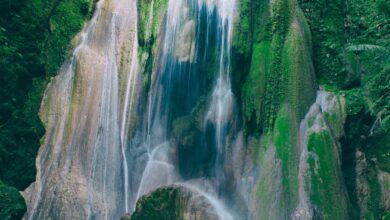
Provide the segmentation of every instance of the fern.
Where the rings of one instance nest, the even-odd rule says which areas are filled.
[[[351,45],[347,46],[346,50],[349,51],[353,52],[362,51],[379,51],[389,53],[389,50],[385,47],[377,45],[367,44],[358,44],[356,45]]]

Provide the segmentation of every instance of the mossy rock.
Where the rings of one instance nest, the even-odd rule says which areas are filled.
[[[298,204],[298,170],[299,166],[298,137],[298,126],[295,115],[288,106],[284,106],[279,112],[277,118],[275,122],[274,133],[274,140],[276,152],[281,164],[282,172],[283,199],[280,203],[284,203],[283,206],[287,211],[287,213],[292,213]]]
[[[309,167],[309,173],[308,182],[306,186],[310,196],[310,201],[321,216],[325,219],[338,219],[340,220],[347,219],[347,205],[345,200],[346,196],[343,190],[343,182],[339,165],[337,150],[334,145],[335,141],[332,137],[330,131],[326,130],[323,130],[318,132],[312,133],[308,136],[308,145],[307,145],[309,153],[307,160]]]
[[[272,29],[267,29],[270,37],[264,37],[258,42],[254,43],[250,70],[242,90],[242,95],[245,108],[244,112],[247,129],[259,129],[265,132],[272,130],[274,125],[277,114],[284,104],[289,104],[296,115],[297,119],[302,119],[315,99],[315,95],[316,85],[313,64],[311,58],[311,35],[306,21],[296,2],[291,0],[279,0],[272,3],[267,9],[272,11],[272,15],[266,18],[271,25]]]
[[[199,191],[195,188],[176,185],[158,188],[149,194],[142,197],[138,200],[135,211],[130,218],[133,220],[173,220],[196,219],[206,219],[215,220],[219,219],[213,206],[209,200]]]
[[[178,220],[183,219],[183,213],[180,212],[181,208],[180,200],[183,199],[180,194],[180,190],[176,188],[160,188],[148,195],[144,196],[139,199],[137,203],[135,212],[132,214],[131,219],[134,220],[143,220],[147,219],[160,220],[176,219]]]

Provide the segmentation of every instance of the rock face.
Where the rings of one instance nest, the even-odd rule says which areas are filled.
[[[345,122],[344,102],[343,98],[324,91],[319,91],[317,95],[317,99],[304,119],[301,123],[300,132],[300,148],[301,146],[299,173],[299,205],[295,215],[299,219],[326,218],[326,216],[331,216],[335,219],[348,219],[348,196],[345,189],[344,180],[341,171],[341,149],[338,141],[343,134],[343,126]],[[303,209],[307,214],[302,218],[301,213]]]
[[[298,127],[295,116],[287,104],[280,112],[279,111],[272,134],[261,137],[260,141],[254,141],[248,144],[248,151],[244,152],[245,158],[242,164],[244,172],[239,174],[238,191],[243,195],[249,209],[249,219],[322,219],[330,215],[334,219],[348,219],[348,196],[345,189],[343,177],[341,171],[340,145],[338,141],[343,134],[342,127],[345,121],[344,104],[343,98],[324,91],[318,91],[316,100]],[[259,147],[257,153],[253,148]]]
[[[103,219],[118,219],[125,211],[125,205],[123,176],[124,172],[123,167],[124,155],[122,144],[131,128],[127,127],[128,121],[135,120],[139,98],[142,91],[142,77],[133,69],[137,67],[137,24],[136,1],[108,1],[100,0],[93,18],[76,39],[79,43],[69,60],[63,65],[60,72],[50,83],[45,93],[41,107],[40,116],[46,127],[46,134],[43,140],[36,163],[37,169],[37,180],[23,193],[29,207],[24,219],[86,219],[90,218]]]
[[[390,174],[386,172],[382,171],[379,171],[378,177],[381,188],[381,192],[382,198],[381,196],[382,203],[382,207],[381,208],[385,211],[390,211]]]

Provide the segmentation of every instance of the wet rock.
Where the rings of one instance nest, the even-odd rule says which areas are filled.
[[[201,219],[216,220],[220,219],[221,212],[217,211],[215,206],[207,195],[194,189],[183,186],[171,186],[160,188],[142,197],[138,200],[135,212],[131,216],[131,220],[152,219],[172,219],[195,220]]]
[[[390,211],[390,174],[387,172],[383,171],[379,171],[378,177],[381,188],[381,191],[382,209],[386,211]]]

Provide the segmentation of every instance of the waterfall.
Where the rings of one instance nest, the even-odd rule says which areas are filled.
[[[216,132],[215,136],[217,148],[216,172],[220,181],[224,180],[222,167],[224,154],[225,140],[224,140],[227,134],[225,127],[231,118],[234,104],[234,98],[231,89],[229,74],[230,72],[230,53],[232,33],[232,22],[234,10],[234,1],[219,1],[219,12],[220,18],[218,26],[221,37],[219,60],[219,65],[218,78],[212,94],[212,98],[205,118],[206,122],[210,121],[214,124]]]
[[[74,40],[80,42],[69,58],[63,65],[58,75],[51,80],[45,92],[40,111],[40,116],[46,127],[46,133],[37,158],[37,180],[24,193],[28,209],[24,219],[119,219],[128,209],[128,176],[126,155],[127,138],[132,120],[134,121],[135,107],[139,102],[139,92],[142,88],[142,79],[137,72],[138,63],[136,18],[136,1],[119,0],[115,1],[106,1],[102,0],[97,3],[96,10],[90,22]]]
[[[211,129],[215,135],[213,143],[207,143],[203,141],[199,144],[210,148],[216,148],[217,152],[214,167],[214,179],[221,183],[224,181],[223,160],[228,132],[226,128],[232,117],[234,105],[234,98],[231,88],[229,76],[230,70],[230,52],[232,33],[233,16],[235,4],[235,0],[217,0],[213,1],[193,0],[169,0],[164,33],[159,61],[157,65],[157,71],[153,73],[153,82],[149,95],[146,132],[143,142],[132,147],[132,152],[139,152],[140,147],[144,149],[144,156],[139,155],[132,157],[132,163],[145,163],[144,167],[138,167],[138,171],[134,171],[135,164],[130,164],[132,171],[142,173],[133,177],[132,182],[136,182],[132,193],[136,194],[130,206],[134,211],[136,201],[142,196],[160,187],[174,183],[189,182],[180,176],[177,159],[178,155],[178,149],[172,141],[171,123],[176,118],[189,113],[195,106],[200,96],[208,93],[205,85],[207,72],[206,65],[209,59],[216,59],[216,67],[212,74],[214,84],[204,120],[206,125],[211,123],[211,128],[204,130],[205,134]],[[216,211],[225,212],[216,192],[220,190],[217,186],[209,192],[202,191],[202,184],[190,185],[211,201]],[[231,219],[231,215],[223,212],[220,219]],[[209,47],[215,47],[215,54],[209,54]]]
[[[117,219],[124,214],[133,211],[138,198],[162,186],[174,184],[182,184],[207,199],[220,218],[229,220],[233,218],[224,203],[220,187],[225,180],[223,167],[225,147],[234,108],[234,96],[230,87],[230,53],[233,17],[235,0],[169,0],[160,45],[153,68],[151,87],[143,104],[143,77],[140,73],[139,48],[137,34],[137,0],[100,1],[98,3],[94,16],[77,38],[80,42],[57,76],[52,79],[45,92],[40,115],[46,126],[47,131],[37,158],[37,180],[24,193],[28,206],[28,210],[25,219]],[[178,118],[190,115],[199,104],[200,97],[206,97],[205,110],[202,121],[204,125],[200,132],[196,146],[202,154],[192,156],[200,161],[191,165],[194,171],[187,176],[183,176],[179,155],[180,150],[172,130],[173,124]],[[203,160],[210,160],[210,167],[203,166]],[[204,138],[212,133],[212,139]],[[199,173],[209,173],[200,177]]]

